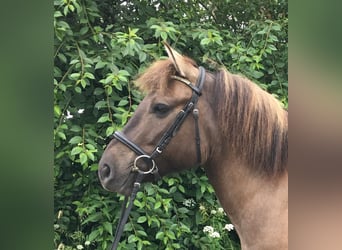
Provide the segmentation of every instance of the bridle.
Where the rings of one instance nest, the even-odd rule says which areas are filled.
[[[192,111],[195,123],[195,140],[197,156],[197,164],[200,165],[201,161],[200,136],[198,121],[199,115],[199,111],[197,107],[198,100],[201,95],[201,93],[205,78],[205,70],[203,67],[199,67],[199,76],[194,86],[189,80],[182,77],[174,75],[170,77],[181,82],[192,89],[192,95],[190,99],[180,112],[177,115],[175,120],[166,131],[150,155],[149,155],[140,147],[130,140],[121,132],[117,131],[111,136],[121,142],[138,155],[134,161],[132,171],[137,173],[130,199],[128,204],[128,196],[126,196],[122,207],[121,215],[117,229],[116,228],[115,238],[111,249],[113,250],[117,249],[122,233],[135,198],[144,177],[148,174],[153,174],[157,179],[160,178],[159,171],[154,159],[163,152],[163,151],[170,142],[173,137],[174,137],[186,118],[190,113]],[[146,162],[151,164],[151,168],[146,171],[139,169],[138,162],[141,158]]]
[[[121,215],[117,229],[116,228],[115,238],[111,249],[113,250],[117,249],[123,230],[127,220],[135,198],[144,177],[149,174],[153,174],[157,180],[160,178],[159,171],[154,159],[159,155],[160,155],[170,142],[173,137],[174,137],[186,118],[190,113],[192,111],[195,124],[195,141],[197,157],[197,164],[200,165],[201,161],[200,136],[198,120],[199,116],[199,111],[197,107],[198,100],[201,94],[205,78],[205,70],[203,67],[199,67],[199,76],[194,86],[189,80],[182,77],[174,75],[170,77],[181,82],[192,89],[192,95],[190,99],[180,112],[176,116],[175,120],[163,135],[150,155],[146,153],[143,149],[129,139],[121,132],[116,131],[111,137],[121,142],[138,155],[134,161],[132,171],[137,173],[132,192],[128,203],[128,196],[126,196],[122,207]],[[147,164],[149,163],[151,167],[146,171],[141,170],[138,166],[138,162],[142,159]]]

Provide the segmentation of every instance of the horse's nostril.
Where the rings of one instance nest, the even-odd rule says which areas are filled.
[[[106,164],[104,164],[100,170],[100,173],[101,179],[107,178],[110,174],[111,171],[109,166]]]

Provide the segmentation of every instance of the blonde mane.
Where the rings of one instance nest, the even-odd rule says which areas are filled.
[[[224,69],[220,69],[216,74],[216,82],[214,91],[215,109],[218,110],[218,124],[219,128],[227,139],[230,150],[237,155],[242,155],[242,157],[250,167],[267,174],[278,174],[283,172],[287,168],[288,150],[288,114],[274,97],[246,78],[241,76],[232,74]]]

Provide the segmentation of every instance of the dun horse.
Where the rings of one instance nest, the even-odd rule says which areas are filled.
[[[182,56],[165,43],[169,59],[155,62],[137,80],[137,86],[147,94],[122,132],[116,133],[108,145],[99,163],[99,177],[104,188],[127,196],[132,192],[135,179],[139,172],[151,176],[155,174],[165,175],[172,172],[179,171],[198,165],[203,166],[220,202],[239,234],[242,249],[279,250],[288,248],[288,171],[287,167],[288,135],[288,115],[275,98],[244,77],[232,74],[223,69],[213,73],[207,72],[197,65],[192,59]]]

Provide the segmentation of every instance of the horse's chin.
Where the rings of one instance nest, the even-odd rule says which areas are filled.
[[[135,176],[134,174],[130,174],[120,183],[115,179],[108,180],[104,183],[102,183],[103,188],[107,190],[108,191],[121,194],[127,196],[131,194],[133,187],[134,180]]]

